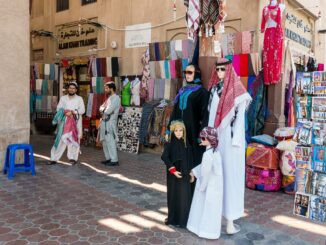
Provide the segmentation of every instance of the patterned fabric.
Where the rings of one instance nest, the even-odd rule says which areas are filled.
[[[249,136],[253,136],[262,134],[263,132],[265,120],[265,111],[267,107],[266,103],[267,99],[267,93],[266,86],[264,86],[263,76],[263,72],[262,70],[258,76],[257,76],[253,82],[248,82],[248,91],[251,96],[253,99],[248,109],[248,132]]]
[[[205,23],[213,24],[214,25],[217,23],[219,14],[219,1],[217,0],[202,0],[202,19],[204,22]]]
[[[202,85],[195,85],[191,84],[191,85],[184,86],[184,87],[180,89],[174,101],[174,104],[177,104],[179,101],[180,100],[179,106],[180,110],[184,110],[187,108],[187,104],[188,98],[192,92],[196,91],[202,87]]]
[[[258,168],[247,166],[246,167],[246,186],[251,189],[265,191],[277,191],[281,188],[281,184],[282,176],[280,171],[278,170],[263,170]]]
[[[188,19],[187,18],[188,36],[192,39],[194,39],[195,38],[195,34],[199,27],[200,11],[199,0],[189,0],[189,3],[187,15]]]
[[[213,149],[216,149],[218,145],[218,134],[216,129],[212,127],[206,127],[201,131],[199,136],[208,140],[211,145]]]
[[[149,53],[149,49],[147,49],[143,55],[141,61],[143,66],[141,83],[140,88],[140,98],[145,101],[148,100],[148,81],[150,78],[150,73],[149,58],[150,60]]]
[[[247,148],[246,155],[246,162],[248,166],[249,166],[266,169],[279,169],[279,150],[278,150],[274,147],[267,146],[257,143],[250,143]]]
[[[142,108],[136,107],[126,107],[124,112],[118,120],[118,142],[117,146],[118,150],[130,153],[134,153],[137,154],[139,149],[139,135],[140,129],[139,131],[142,112]]]
[[[290,194],[295,194],[295,176],[289,176],[283,175],[282,180],[282,188],[283,188],[285,193]]]
[[[140,122],[139,135],[139,142],[144,145],[148,145],[148,129],[150,120],[149,120],[152,113],[154,109],[155,104],[151,103],[144,103],[143,106],[142,110],[142,114]]]
[[[281,81],[280,77],[282,69],[283,43],[284,38],[283,36],[283,32],[281,24],[281,11],[278,5],[271,7],[273,6],[268,6],[263,9],[263,17],[261,28],[264,31],[267,20],[270,18],[277,23],[277,27],[273,27],[269,28],[265,31],[264,39],[263,56],[264,80],[266,85],[275,84]]]
[[[236,74],[231,63],[225,66],[226,68],[224,82],[224,87],[218,107],[214,127],[219,129],[220,125],[224,128],[224,127],[230,124],[235,115],[235,109],[239,103],[246,102],[248,106],[251,99],[249,95],[245,97],[242,97],[242,101],[239,100],[239,97],[246,94],[247,92],[246,88],[245,88]],[[212,71],[211,80],[210,78],[208,89],[210,89],[219,82],[216,70],[214,68]],[[224,63],[229,61],[225,59],[220,59],[217,63]]]

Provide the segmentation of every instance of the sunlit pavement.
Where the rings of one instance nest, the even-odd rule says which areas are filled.
[[[315,244],[326,245],[326,224],[316,223],[292,215],[293,197],[282,193],[268,193],[246,190],[246,212],[244,217],[236,222],[242,226],[241,232],[233,236],[223,234],[219,240],[210,240],[200,239],[186,230],[164,225],[163,221],[167,214],[166,201],[165,170],[158,155],[145,153],[134,155],[119,152],[120,166],[106,167],[99,163],[103,158],[103,152],[92,147],[82,148],[79,164],[71,166],[67,163],[67,159],[63,158],[60,164],[49,166],[45,165],[53,140],[50,136],[33,136],[31,140],[37,157],[36,176],[32,177],[29,173],[18,173],[11,182],[1,173],[0,178],[0,244],[124,244],[237,244],[241,245],[254,244]]]

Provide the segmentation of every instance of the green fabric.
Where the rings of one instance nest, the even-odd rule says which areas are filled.
[[[60,108],[57,112],[55,116],[52,121],[52,124],[55,125],[57,124],[57,132],[55,140],[54,147],[57,148],[61,139],[62,133],[63,133],[65,118],[64,109],[62,108]]]
[[[128,82],[123,88],[122,90],[121,103],[124,106],[129,106],[131,101],[131,82]]]
[[[48,95],[48,81],[47,80],[43,80],[42,82],[42,86],[41,93],[43,95]]]

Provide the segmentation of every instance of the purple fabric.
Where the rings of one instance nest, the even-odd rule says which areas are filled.
[[[191,86],[187,85],[189,86],[184,86],[184,87],[180,89],[174,101],[174,104],[177,104],[179,100],[180,97],[186,92],[191,92],[189,91],[193,92],[196,91],[202,87],[202,85],[189,85]]]

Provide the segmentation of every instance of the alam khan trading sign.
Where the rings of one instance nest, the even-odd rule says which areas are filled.
[[[69,24],[65,24],[56,27],[56,34],[58,41],[58,49],[62,51],[72,49],[76,50],[77,49],[85,49],[85,47],[93,46],[97,46],[97,40],[98,32],[96,27],[92,25],[86,24],[82,24],[81,26]]]

